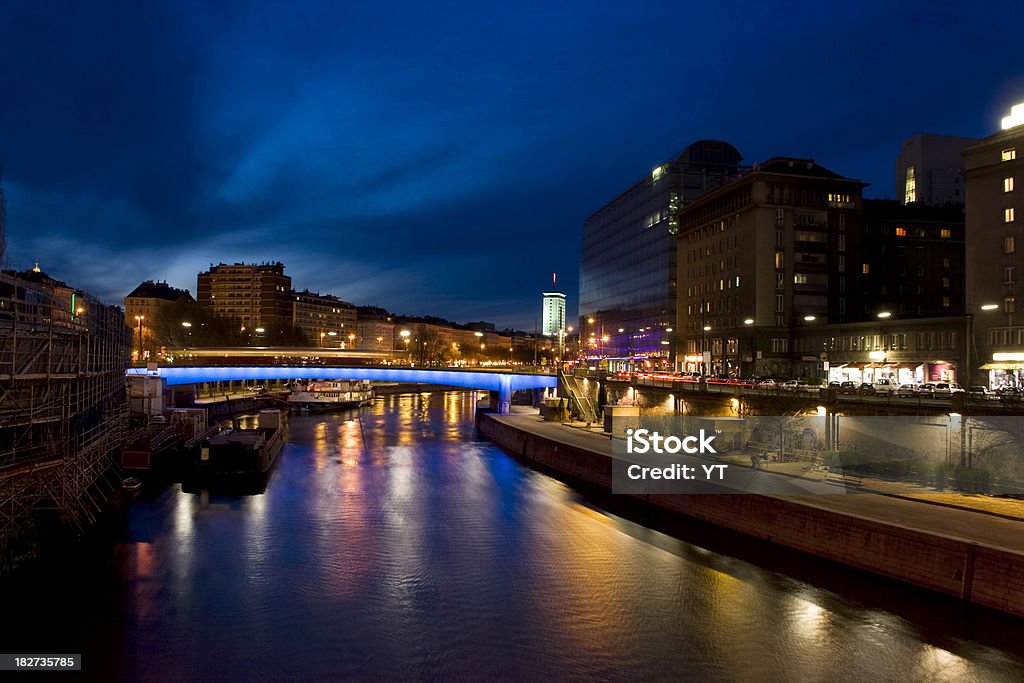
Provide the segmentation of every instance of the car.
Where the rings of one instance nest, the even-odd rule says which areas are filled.
[[[868,383],[861,383],[857,389],[857,393],[864,395],[875,395],[875,385]]]
[[[841,385],[841,381],[836,381],[832,380],[834,381],[829,381],[827,386],[830,388],[834,388],[838,389]]]
[[[934,396],[935,388],[935,383],[924,383],[918,385],[917,390],[919,396],[924,397],[930,397]]]
[[[917,396],[917,387],[914,385],[909,383],[900,385],[895,393],[897,396],[904,397],[913,397]]]
[[[956,383],[940,382],[935,384],[935,387],[933,393],[936,396],[951,396],[956,393],[962,393],[965,391]]]
[[[764,379],[759,381],[757,385],[758,387],[768,389],[774,389],[778,386],[774,379],[768,378],[770,379]]]
[[[1021,401],[1024,394],[1021,389],[1015,386],[1010,386],[1004,385],[999,388],[996,393],[1001,401],[1006,402],[1017,402]]]
[[[875,380],[874,385],[874,390],[876,394],[885,395],[894,395],[898,390],[900,385],[895,380],[886,378]]]
[[[840,383],[839,392],[842,393],[849,394],[856,393],[858,388],[857,384],[852,381],[842,381]]]
[[[793,380],[785,381],[781,386],[781,388],[786,391],[794,391],[798,390],[799,386],[798,380]]]
[[[247,387],[247,391],[257,393],[262,393],[265,389],[263,385],[255,385]]]
[[[987,387],[980,385],[972,385],[968,390],[968,394],[971,399],[980,400],[985,400],[997,398],[996,392],[990,391]]]

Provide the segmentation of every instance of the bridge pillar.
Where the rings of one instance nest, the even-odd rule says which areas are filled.
[[[511,383],[511,378],[505,374],[499,377],[499,389],[497,393],[497,404],[494,408],[496,413],[504,415],[511,413],[511,400],[512,396]]]

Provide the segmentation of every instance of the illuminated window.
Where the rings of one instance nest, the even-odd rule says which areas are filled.
[[[896,227],[895,232],[896,236],[902,237],[907,235],[907,231],[906,228],[902,227]]]
[[[943,277],[942,280],[942,284],[943,288],[947,288],[947,290],[950,286],[950,282],[951,282],[949,277]]]
[[[951,238],[951,230],[949,229],[941,229],[940,232],[940,237],[943,238]]]
[[[780,251],[775,251],[775,269],[782,269],[784,266],[784,254]]]
[[[942,263],[943,268],[949,268],[950,266],[950,259],[948,258],[943,258]]]
[[[866,263],[864,263],[862,267],[862,273],[865,274],[869,274],[870,272],[870,264]]]
[[[776,212],[775,224],[778,228],[784,226],[784,209],[777,209]]]
[[[1007,296],[1004,301],[1004,312],[1009,314],[1010,313],[1015,313],[1015,296]]]
[[[1005,236],[1004,239],[1004,254],[1011,254],[1015,253],[1015,238],[1012,236]]]
[[[1001,159],[1003,161],[1011,161],[1016,159],[1016,153],[1015,148],[1010,148],[1002,150]]]
[[[799,273],[794,275],[794,284],[807,284],[808,278],[806,274],[801,274]]]
[[[1009,223],[1014,222],[1014,208],[1007,208],[1004,212],[1004,222]]]
[[[1004,180],[1004,193],[1012,192],[1014,189],[1014,177],[1005,177]]]
[[[905,185],[905,193],[904,204],[908,204],[916,202],[916,183],[915,170],[914,166],[908,166],[906,170]]]

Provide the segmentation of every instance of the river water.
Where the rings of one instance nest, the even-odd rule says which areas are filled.
[[[613,497],[594,502],[566,485],[520,464],[475,434],[472,391],[380,397],[360,413],[291,417],[288,440],[263,495],[183,492],[177,484],[142,493],[114,514],[102,541],[4,586],[6,652],[82,652],[86,678],[107,681],[231,681],[621,679],[748,681],[896,680],[1024,680],[1024,625],[1016,620],[964,608],[956,603],[704,528],[679,523],[669,536],[623,518]]]

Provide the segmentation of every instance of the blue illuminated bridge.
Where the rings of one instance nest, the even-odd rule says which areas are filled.
[[[163,377],[169,386],[213,382],[257,380],[330,379],[361,380],[433,384],[491,391],[496,393],[498,412],[504,414],[510,410],[512,392],[520,390],[557,387],[557,379],[554,375],[513,373],[494,371],[470,371],[403,368],[310,366],[306,365],[280,365],[264,366],[243,366],[161,367],[154,371],[143,368],[128,369],[126,375],[145,375]]]

